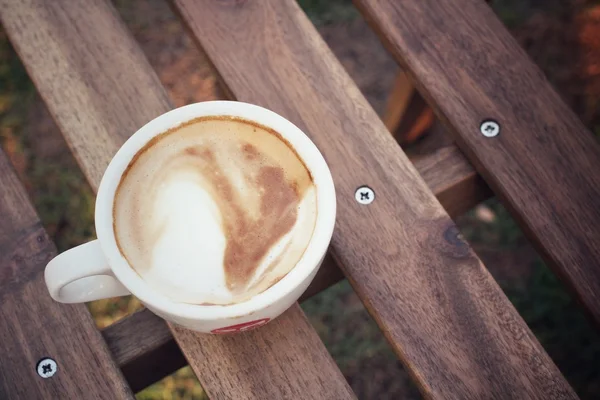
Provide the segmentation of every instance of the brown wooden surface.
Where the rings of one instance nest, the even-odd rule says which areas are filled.
[[[170,331],[164,321],[146,309],[133,314],[106,328],[102,332],[112,353],[122,369],[125,377],[134,391],[146,386],[171,373],[185,364],[184,356],[177,347]],[[425,154],[417,156],[412,159],[417,170],[449,214],[453,216],[459,215],[489,196],[490,191],[481,178],[477,176],[472,168],[455,146],[445,145],[439,147],[428,149]],[[329,253],[315,278],[299,301],[303,301],[318,293],[344,278],[343,274]],[[440,137],[431,137],[435,141],[440,141]],[[445,134],[440,132],[432,132],[432,135]]]
[[[165,321],[144,308],[102,330],[102,334],[115,360],[119,365],[133,392],[137,392],[153,383],[174,372],[186,364],[185,358],[178,347],[168,326]]]
[[[417,86],[455,137],[456,141],[496,193],[501,197],[545,258],[558,274],[573,290],[598,324],[600,317],[600,145],[553,90],[541,72],[532,62],[486,4],[480,1],[432,0],[413,1],[373,0],[356,0],[358,4],[384,39],[388,47],[412,76]],[[480,122],[488,118],[496,119],[501,125],[501,134],[494,138],[486,138],[479,131]]]
[[[111,4],[106,1],[88,0],[73,2],[66,0],[49,2],[41,0],[0,0],[4,27],[44,100],[74,153],[92,187],[96,190],[106,165],[121,143],[146,122],[171,108],[164,89],[139,48],[120,20]],[[198,334],[171,327],[177,342],[211,398],[274,398],[283,399],[303,387],[305,397],[330,399],[355,398],[347,383],[317,335],[307,322],[300,309],[295,307],[282,318],[276,320],[249,336],[237,335],[226,341],[218,337]],[[274,345],[259,348],[248,342],[250,338]],[[207,360],[196,358],[200,354],[210,354],[210,368],[203,368]],[[277,343],[283,337],[295,346],[283,346]],[[275,361],[279,358],[295,361],[284,364]],[[257,366],[257,360],[275,364]],[[242,352],[232,351],[240,348],[254,349]],[[279,374],[272,374],[274,368],[282,368]]]
[[[143,309],[109,326],[102,331],[105,340],[116,361],[121,368],[126,379],[134,392],[138,391],[172,373],[186,364],[186,360],[175,342],[172,334],[164,320],[153,314],[148,309]],[[343,275],[335,263],[328,256],[324,264],[325,268],[319,271],[320,279],[315,278],[313,284],[301,297],[301,301],[317,293],[342,279]],[[245,381],[246,386],[256,384],[251,381]],[[283,345],[290,344],[284,340]],[[233,346],[240,346],[239,342]],[[304,330],[306,334],[307,326]]]
[[[174,372],[187,364],[184,356],[176,343],[166,322],[146,309],[142,309],[103,329],[102,334],[115,360],[119,365],[125,378],[134,392],[138,391]]]
[[[142,309],[130,315],[103,329],[102,334],[116,362],[121,366],[128,364],[148,353],[151,349],[159,347],[172,340],[172,335],[163,319],[157,316],[146,309]]]
[[[133,399],[132,394],[84,304],[63,306],[51,300],[44,282],[43,271],[46,264],[55,254],[55,249],[43,228],[24,190],[3,152],[0,152],[0,399]],[[57,374],[44,380],[36,372],[37,362],[46,357],[54,359],[58,365]]]
[[[315,336],[315,332],[297,302],[282,315],[259,330],[253,330],[234,335],[211,336],[205,335],[196,335],[190,331],[176,326],[173,330],[178,343],[197,343],[189,347],[185,357],[196,360],[195,370],[202,382],[211,382],[210,386],[209,397],[213,399],[229,398],[238,399],[299,399],[303,398],[328,399],[355,398],[349,387],[345,389],[338,383],[339,379],[333,372],[340,373],[329,354],[323,350],[323,345]],[[271,379],[257,379],[257,376],[267,376]],[[267,393],[276,393],[273,397],[264,395]],[[224,380],[222,375],[227,375],[228,379]],[[231,398],[231,392],[236,394]],[[218,364],[213,361],[220,360]]]
[[[457,217],[492,195],[490,190],[481,177],[477,175],[460,151],[454,146],[447,146],[437,149],[426,156],[413,158],[414,165],[422,178],[435,195],[448,214],[453,218]]]
[[[331,168],[338,193],[338,220],[332,243],[334,254],[354,287],[426,396],[441,398],[574,398],[574,393],[480,261],[461,238],[451,220],[299,7],[294,0],[246,1],[175,0],[176,7],[236,98],[266,106],[287,117],[307,132],[320,148]],[[378,194],[370,206],[359,205],[353,198],[356,188],[366,183]]]

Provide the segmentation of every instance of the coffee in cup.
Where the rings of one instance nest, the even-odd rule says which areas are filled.
[[[242,302],[271,287],[295,266],[310,242],[318,212],[315,187],[309,170],[290,144],[277,131],[252,121],[230,116],[204,116],[187,122],[153,138],[133,158],[122,176],[116,192],[113,211],[113,222],[117,246],[130,265],[149,286],[174,301],[195,304],[230,304]]]
[[[315,276],[324,258],[333,233],[336,213],[336,198],[333,180],[325,159],[308,136],[292,123],[274,112],[252,104],[227,101],[212,101],[187,105],[158,116],[131,135],[112,158],[101,180],[95,205],[95,227],[98,238],[63,252],[49,262],[45,270],[45,280],[51,298],[64,303],[78,303],[131,294],[135,296],[151,311],[168,321],[196,331],[217,334],[240,332],[259,327],[280,315],[297,301]]]

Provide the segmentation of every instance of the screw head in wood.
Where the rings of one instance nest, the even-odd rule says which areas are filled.
[[[362,186],[355,190],[355,199],[359,204],[366,205],[370,204],[374,201],[375,197],[375,193],[370,187],[366,186]]]
[[[57,365],[56,361],[49,357],[45,357],[40,360],[37,364],[36,369],[39,376],[45,379],[52,377],[57,371]]]
[[[492,120],[485,120],[480,126],[480,131],[484,136],[489,137],[493,137],[497,136],[500,132],[500,126],[496,121]]]

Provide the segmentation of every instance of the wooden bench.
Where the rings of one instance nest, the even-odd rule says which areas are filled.
[[[332,170],[338,193],[338,222],[327,261],[305,296],[314,294],[346,276],[426,398],[577,398],[573,391],[489,273],[461,236],[451,220],[489,195],[488,184],[505,203],[594,320],[600,319],[599,208],[592,205],[600,196],[600,151],[596,142],[562,102],[484,2],[452,0],[395,1],[391,0],[359,0],[355,1],[461,147],[448,146],[412,163],[405,155],[294,0],[175,0],[173,5],[215,67],[231,98],[258,104],[278,112],[302,128],[320,148]],[[0,339],[5,347],[0,365],[0,398],[121,398],[126,398],[186,363],[191,366],[211,399],[355,398],[353,392],[297,304],[265,328],[226,337],[197,334],[167,323],[143,309],[98,333],[85,307],[54,304],[43,287],[41,270],[55,251],[4,156],[0,158],[0,316]],[[144,123],[172,108],[164,88],[110,2],[99,0],[0,0],[0,16],[4,27],[92,187],[96,190],[106,165],[121,143]],[[58,373],[44,380],[36,372],[37,362],[47,356],[57,361]],[[367,207],[353,200],[356,188],[366,184],[375,190],[377,199]],[[485,120],[495,120],[502,130],[497,137],[484,137],[479,128]]]

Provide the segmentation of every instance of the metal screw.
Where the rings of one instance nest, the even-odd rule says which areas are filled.
[[[57,371],[57,363],[52,358],[46,357],[40,360],[37,364],[36,369],[39,376],[45,379],[54,376]]]
[[[496,121],[492,120],[487,120],[482,123],[480,127],[480,131],[484,136],[489,137],[493,137],[497,136],[500,132],[500,126]]]
[[[375,198],[375,193],[370,187],[366,186],[360,186],[355,192],[355,199],[358,203],[363,205],[367,205],[373,202]]]

